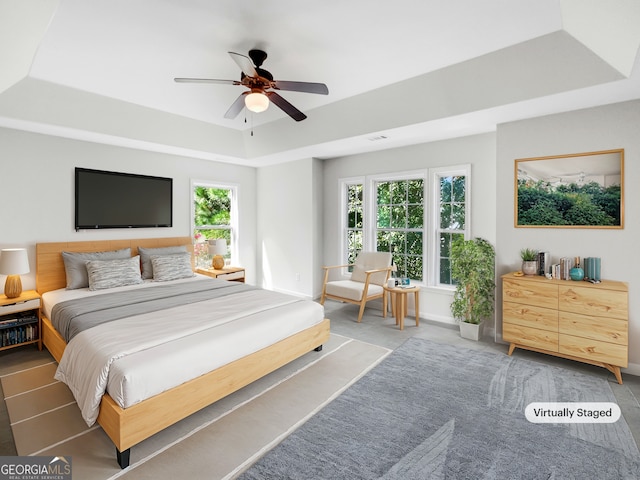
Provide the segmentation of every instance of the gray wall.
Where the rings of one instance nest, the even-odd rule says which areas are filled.
[[[256,273],[255,241],[256,237],[256,170],[252,168],[171,155],[118,147],[0,128],[0,147],[2,162],[0,173],[0,196],[3,206],[0,210],[0,248],[15,247],[26,247],[29,253],[31,273],[22,277],[25,290],[35,288],[35,243],[40,242],[63,241],[79,241],[149,237],[191,236],[190,220],[191,210],[190,183],[191,179],[233,183],[238,185],[240,209],[243,213],[239,227],[241,234],[239,247],[242,264],[247,270],[247,281],[255,283]],[[173,228],[139,229],[74,230],[74,167],[81,167],[169,177],[173,177],[174,209]]]
[[[520,268],[519,250],[524,247],[550,251],[553,261],[563,256],[602,257],[602,278],[627,282],[629,286],[629,310],[630,314],[629,333],[630,342],[629,353],[630,371],[640,375],[640,298],[637,293],[640,261],[636,251],[640,230],[638,219],[638,206],[640,202],[640,191],[637,182],[640,177],[640,101],[632,101],[598,108],[594,108],[499,125],[497,132],[497,213],[497,274],[503,274]],[[514,228],[514,159],[606,150],[618,148],[625,149],[624,172],[625,227],[621,230],[597,229],[531,228]],[[498,322],[497,335],[501,339],[501,326]],[[496,318],[501,319],[500,309]]]

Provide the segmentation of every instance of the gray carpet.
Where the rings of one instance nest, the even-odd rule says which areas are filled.
[[[417,338],[412,338],[243,473],[241,479],[434,479],[557,479],[640,479],[640,455],[624,418],[613,424],[532,424],[524,418],[525,407],[532,402],[616,402],[608,382],[603,379],[564,369],[504,355],[465,349],[459,346],[444,345]]]

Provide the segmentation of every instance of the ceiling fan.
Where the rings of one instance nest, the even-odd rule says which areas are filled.
[[[242,85],[250,90],[241,93],[224,115],[225,118],[232,119],[236,117],[245,106],[251,111],[257,113],[264,111],[268,108],[270,101],[296,121],[304,120],[307,116],[280,95],[274,90],[292,91],[328,95],[328,88],[324,83],[318,83],[274,80],[271,73],[261,68],[262,64],[267,57],[267,53],[257,49],[253,49],[248,52],[249,57],[233,52],[228,52],[231,57],[242,71],[240,80],[227,80],[200,78],[173,78],[176,83],[205,83],[235,85]]]

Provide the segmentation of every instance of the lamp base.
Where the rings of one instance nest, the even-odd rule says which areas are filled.
[[[22,292],[22,285],[20,275],[8,275],[6,279],[5,287],[4,289],[4,293],[7,298],[16,298],[20,296]]]
[[[223,269],[225,261],[224,262],[224,257],[221,255],[214,255],[212,261],[212,266],[214,269],[219,270]]]

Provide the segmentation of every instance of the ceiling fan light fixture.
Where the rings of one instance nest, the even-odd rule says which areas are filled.
[[[245,96],[245,105],[248,110],[255,113],[259,113],[264,111],[268,108],[269,104],[269,100],[267,96],[263,93],[257,92],[253,92]]]

